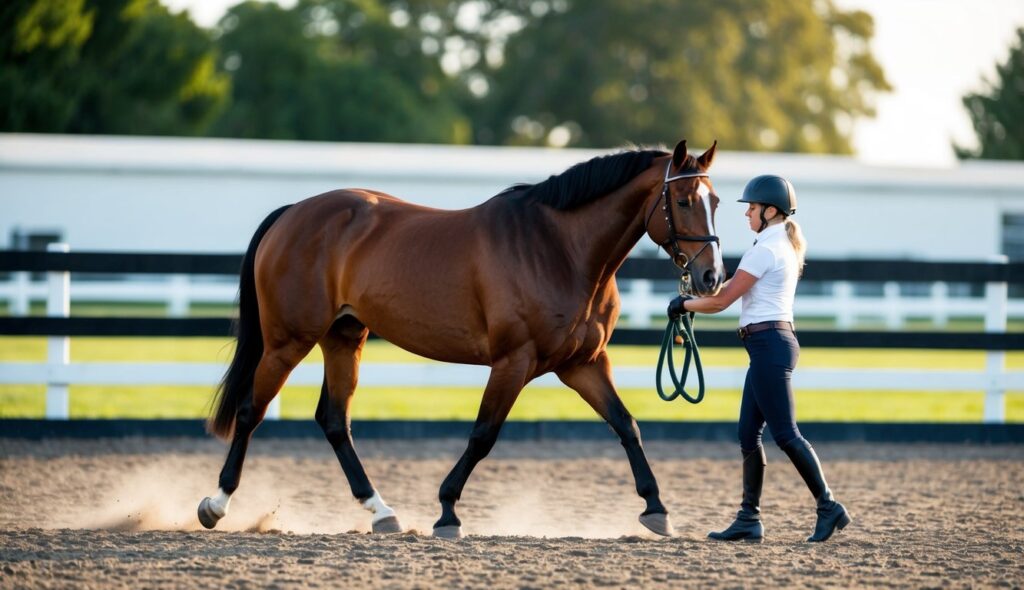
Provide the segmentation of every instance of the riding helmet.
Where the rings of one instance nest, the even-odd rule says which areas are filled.
[[[750,180],[744,189],[742,196],[737,202],[754,203],[774,206],[785,215],[793,215],[796,211],[796,198],[794,186],[787,179],[774,175],[761,175]]]

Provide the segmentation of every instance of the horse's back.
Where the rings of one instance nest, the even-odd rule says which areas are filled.
[[[257,278],[261,308],[266,303],[302,332],[321,336],[340,315],[351,315],[378,335],[407,350],[436,360],[487,365],[511,350],[529,343],[553,363],[582,351],[603,349],[608,325],[618,313],[614,281],[599,288],[575,273],[568,247],[557,239],[557,230],[538,212],[500,197],[470,209],[450,211],[418,206],[380,192],[341,189],[294,204],[271,229],[257,254]]]
[[[266,303],[300,332],[322,334],[339,315],[352,315],[377,334],[409,350],[428,357],[461,362],[486,362],[486,353],[478,335],[484,333],[473,276],[472,252],[479,250],[478,234],[472,210],[448,211],[419,206],[383,193],[363,190],[336,190],[301,201],[285,212],[266,235],[257,255],[257,282],[261,308]],[[429,335],[410,331],[410,326],[429,322],[437,326]]]

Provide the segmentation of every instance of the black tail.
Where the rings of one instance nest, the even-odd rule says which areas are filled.
[[[254,273],[255,255],[261,240],[273,224],[291,205],[287,205],[272,212],[260,225],[253,236],[244,257],[240,271],[239,304],[239,315],[233,326],[237,342],[233,358],[225,375],[219,385],[212,404],[213,409],[207,423],[207,429],[210,433],[226,439],[232,435],[237,409],[240,402],[252,389],[255,370],[263,352],[263,344]]]

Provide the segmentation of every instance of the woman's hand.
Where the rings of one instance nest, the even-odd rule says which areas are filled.
[[[688,311],[704,313],[717,313],[727,308],[751,288],[757,282],[757,278],[743,270],[738,270],[732,278],[725,283],[722,289],[717,295],[697,298],[686,305]]]
[[[676,319],[686,313],[685,304],[686,301],[693,299],[693,297],[689,295],[679,295],[671,301],[667,309],[667,314],[670,319]]]

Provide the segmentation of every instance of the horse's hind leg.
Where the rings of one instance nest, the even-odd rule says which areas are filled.
[[[325,378],[315,416],[317,423],[321,426],[339,461],[356,500],[373,514],[372,529],[374,533],[396,533],[402,530],[394,511],[385,503],[367,476],[353,445],[351,434],[349,408],[358,380],[358,366],[368,330],[354,318],[347,316],[338,319],[320,343],[324,354],[325,368]]]
[[[283,345],[265,350],[255,370],[252,390],[240,401],[236,412],[233,436],[226,460],[219,477],[219,488],[217,496],[204,498],[198,509],[199,521],[207,528],[213,528],[219,520],[226,515],[231,496],[238,487],[248,445],[254,430],[262,422],[268,405],[277,395],[290,373],[308,353],[314,344],[294,341]]]
[[[568,386],[576,391],[614,430],[625,450],[634,476],[637,493],[646,501],[646,509],[639,517],[640,523],[659,535],[670,536],[674,533],[666,509],[661,502],[658,485],[643,450],[638,426],[622,402],[615,390],[611,377],[611,367],[606,355],[603,351],[595,362],[568,367],[557,371],[558,377]]]

